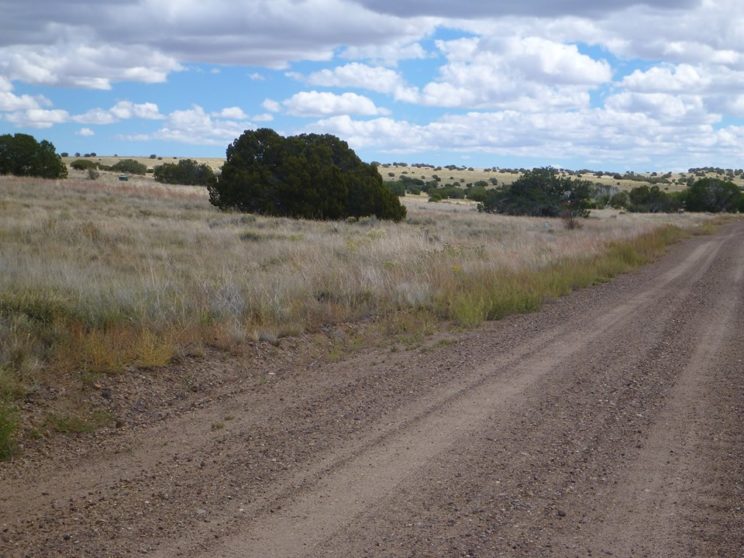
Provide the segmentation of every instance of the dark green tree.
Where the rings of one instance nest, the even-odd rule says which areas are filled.
[[[696,181],[689,187],[686,193],[686,210],[694,212],[736,212],[739,208],[744,196],[738,186],[731,182],[715,178],[704,178]]]
[[[233,208],[243,211],[263,214],[313,219],[337,219],[345,217],[374,215],[382,219],[402,220],[406,213],[396,195],[384,186],[381,177],[374,166],[362,162],[346,143],[331,135],[306,134],[284,138],[270,129],[247,130],[227,148],[227,158],[219,178],[208,186],[212,203],[223,210]]]
[[[629,202],[628,209],[633,212],[651,213],[672,212],[679,210],[683,206],[679,197],[668,194],[655,185],[651,187],[644,185],[632,189],[629,193]]]
[[[546,167],[527,171],[511,185],[487,191],[484,201],[478,206],[481,211],[514,215],[556,217],[567,212],[573,216],[588,216],[591,193],[591,183],[562,176],[554,168]]]
[[[0,136],[0,174],[11,174],[21,176],[33,176],[45,178],[65,178],[67,174],[67,169],[61,158],[56,152],[54,145],[45,139],[39,142],[31,135],[18,133],[14,135],[6,134]]]
[[[211,168],[206,164],[200,164],[196,161],[189,159],[179,160],[178,164],[168,163],[155,167],[153,174],[156,181],[170,184],[197,185],[206,186],[215,180],[215,175]]]

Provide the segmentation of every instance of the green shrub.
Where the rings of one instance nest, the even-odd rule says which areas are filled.
[[[384,183],[385,187],[389,190],[395,195],[399,197],[404,197],[407,191],[406,184],[402,181],[389,181]]]
[[[629,196],[627,192],[621,191],[612,196],[609,202],[610,206],[615,209],[627,209],[630,203]]]
[[[633,212],[655,213],[672,212],[678,211],[682,206],[679,196],[668,194],[655,185],[650,187],[644,185],[632,189],[629,194],[629,202],[628,209]]]
[[[190,159],[179,160],[177,164],[168,163],[155,167],[153,174],[156,181],[169,184],[198,185],[205,186],[212,183],[215,179],[215,175],[211,168],[205,164],[199,164],[195,161]]]
[[[688,211],[699,212],[736,212],[741,205],[744,197],[739,189],[734,183],[715,178],[704,178],[694,182],[688,189],[686,193],[685,205]]]
[[[375,167],[362,162],[346,143],[331,135],[306,134],[284,138],[271,129],[247,130],[227,148],[227,156],[220,177],[208,186],[212,204],[222,209],[233,209],[262,214],[314,219],[336,219],[374,215],[379,218],[399,221],[405,217],[406,211],[396,196],[383,185],[382,178]]]
[[[556,217],[567,211],[576,216],[586,217],[589,213],[588,209],[591,198],[591,183],[562,176],[552,167],[534,169],[526,172],[511,185],[488,191],[479,207],[481,211],[514,215]]]
[[[124,159],[111,166],[111,170],[118,172],[139,175],[145,175],[147,172],[147,168],[145,164],[140,163],[133,159]]]
[[[24,134],[6,135],[0,135],[0,174],[11,174],[19,176],[33,176],[45,178],[65,178],[67,174],[67,167],[57,153],[53,144],[45,139],[39,142],[31,135]]]
[[[16,444],[16,433],[18,425],[17,414],[15,408],[7,402],[0,400],[0,460],[4,460],[10,457],[15,450]]]
[[[76,159],[70,163],[70,167],[76,170],[85,171],[85,170],[96,169],[98,168],[98,163],[87,159]]]

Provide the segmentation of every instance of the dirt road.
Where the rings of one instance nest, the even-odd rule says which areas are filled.
[[[490,324],[480,330],[402,350],[371,349],[334,364],[274,367],[266,376],[255,370],[198,400],[132,428],[81,439],[59,448],[29,450],[23,459],[0,465],[0,556],[223,556],[227,557],[338,556],[562,556],[744,557],[744,222],[723,227],[717,235],[692,239],[676,246],[659,262],[642,270],[548,304],[541,312]]]

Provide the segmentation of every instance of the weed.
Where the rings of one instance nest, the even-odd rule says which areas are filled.
[[[12,456],[16,448],[16,437],[18,425],[18,420],[16,408],[10,404],[0,400],[0,460],[5,460]]]
[[[96,410],[85,415],[73,414],[67,414],[63,415],[51,413],[47,418],[47,425],[56,432],[69,434],[84,433],[92,432],[98,429],[113,423],[113,417],[110,412],[103,410]]]

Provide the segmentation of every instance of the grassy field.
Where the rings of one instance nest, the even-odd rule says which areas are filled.
[[[366,218],[353,222],[309,222],[216,211],[209,203],[204,188],[164,186],[143,178],[124,182],[69,179],[60,182],[0,176],[0,455],[17,424],[16,404],[30,390],[54,384],[62,378],[85,385],[100,375],[165,365],[175,357],[200,354],[206,346],[225,348],[263,341],[276,343],[281,337],[321,331],[336,324],[361,321],[377,324],[390,336],[431,331],[445,323],[468,327],[512,313],[533,310],[544,300],[622,273],[656,256],[683,229],[695,229],[711,221],[705,215],[639,215],[599,212],[578,230],[566,230],[560,220],[521,218],[480,214],[470,204],[427,203],[421,198],[406,198],[410,218],[400,225]]]

